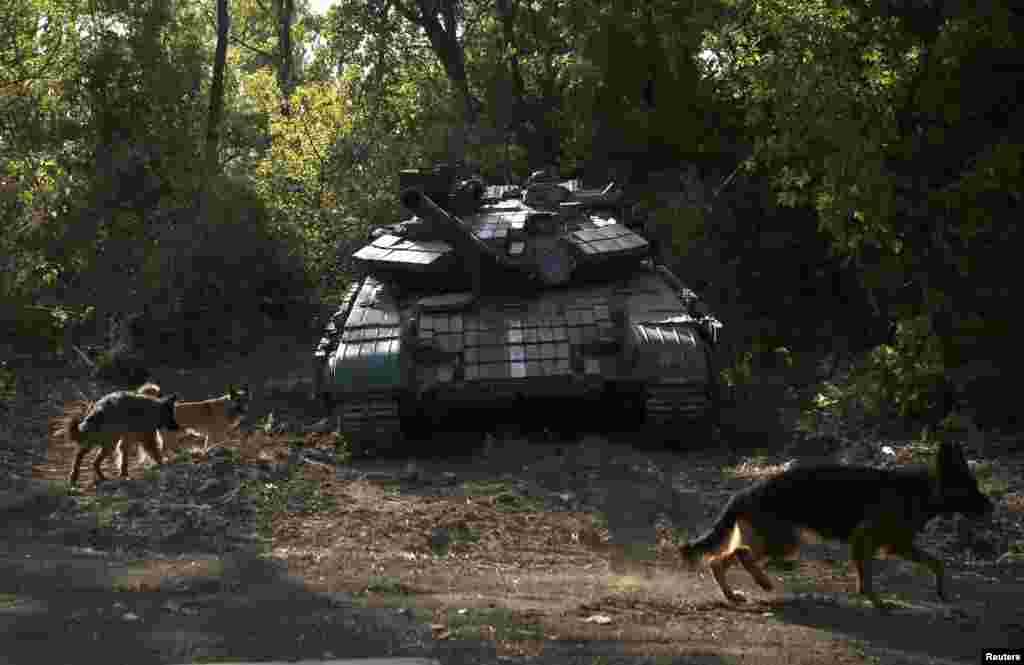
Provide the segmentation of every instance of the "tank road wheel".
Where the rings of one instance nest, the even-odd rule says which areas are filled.
[[[685,448],[704,445],[712,441],[714,428],[717,420],[717,408],[708,393],[707,386],[699,384],[659,385],[648,386],[645,403],[645,428],[651,438],[659,438],[673,448]]]
[[[341,405],[341,429],[350,439],[354,447],[353,453],[367,454],[374,450],[382,449],[386,450],[396,446],[401,435],[401,421],[398,402],[389,396],[369,399],[348,401]]]

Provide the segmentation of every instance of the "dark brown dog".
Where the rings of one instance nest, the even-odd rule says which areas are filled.
[[[103,460],[117,447],[122,437],[144,432],[155,432],[160,429],[175,431],[179,429],[174,413],[175,394],[163,399],[136,392],[119,391],[107,395],[95,402],[85,400],[72,403],[65,407],[63,414],[53,421],[52,434],[78,446],[68,482],[73,486],[77,484],[82,461],[87,452],[99,446],[100,451],[93,464],[97,483],[105,480],[101,467]]]
[[[713,575],[726,599],[736,603],[745,599],[729,587],[725,571],[738,561],[762,588],[769,591],[774,585],[757,563],[764,558],[793,556],[809,535],[850,543],[858,580],[858,590],[877,605],[881,603],[872,589],[871,566],[875,554],[881,550],[927,566],[935,576],[939,598],[945,599],[942,562],[914,545],[914,536],[936,515],[958,513],[979,516],[990,513],[994,506],[980,491],[958,445],[942,443],[933,468],[884,470],[858,466],[826,465],[794,468],[755,484],[733,496],[707,534],[681,548],[681,554],[689,563],[709,562]]]

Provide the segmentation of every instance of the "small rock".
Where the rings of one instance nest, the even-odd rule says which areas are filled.
[[[586,623],[593,623],[601,625],[606,625],[612,623],[612,618],[605,615],[593,615],[582,620]]]
[[[353,606],[351,597],[340,593],[331,593],[327,595],[328,604],[332,608],[344,608]]]
[[[336,476],[339,480],[348,481],[360,480],[365,478],[365,474],[351,467],[338,467],[336,470]]]
[[[247,466],[240,469],[240,480],[245,481],[256,482],[261,481],[266,479],[268,475],[268,470],[261,465],[259,466]]]
[[[439,527],[433,529],[429,538],[429,545],[432,550],[436,552],[445,552],[451,543],[451,535],[447,528]]]
[[[210,461],[223,460],[231,460],[234,456],[234,452],[233,450],[221,445],[217,445],[207,452],[207,456]]]
[[[371,471],[373,470],[360,473],[357,479],[366,480],[372,482],[387,482],[395,480],[397,477],[395,473],[388,471]]]
[[[315,433],[327,433],[333,430],[333,424],[331,423],[329,418],[324,418],[311,425],[307,426],[305,429],[306,432]]]
[[[224,483],[218,479],[211,478],[202,482],[196,491],[196,495],[200,500],[207,501],[212,498],[221,495],[225,493]]]
[[[126,519],[130,519],[139,518],[145,516],[149,511],[145,501],[137,500],[133,500],[123,509],[122,514]]]
[[[329,451],[315,448],[304,451],[307,461],[318,462],[324,464],[335,464],[335,456]]]
[[[399,475],[399,479],[405,482],[417,482],[421,479],[422,475],[421,471],[414,462],[409,462],[403,472]]]
[[[77,623],[81,621],[88,616],[88,610],[84,609],[80,609],[74,611],[68,616],[67,621],[73,623]]]

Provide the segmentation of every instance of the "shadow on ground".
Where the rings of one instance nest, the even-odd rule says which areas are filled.
[[[779,619],[793,624],[822,629],[861,644],[865,653],[886,664],[905,665],[978,662],[983,649],[1018,648],[1024,643],[1024,607],[1019,603],[1024,594],[1024,566],[997,568],[989,565],[969,571],[948,571],[947,585],[952,601],[944,604],[935,595],[931,576],[912,569],[907,563],[885,562],[891,574],[875,581],[890,602],[882,612],[851,595],[839,594],[829,602],[821,602],[812,591],[809,599],[799,595],[771,605]]]
[[[2,663],[66,663],[77,662],[186,663],[201,659],[253,660],[398,655],[423,655],[429,648],[429,629],[398,610],[361,607],[349,596],[315,593],[288,576],[282,566],[251,551],[220,556],[198,554],[187,557],[156,557],[130,561],[107,551],[63,545],[52,534],[65,538],[77,527],[49,523],[47,500],[38,500],[0,515],[4,523],[0,548],[0,634],[5,635]]]
[[[169,663],[283,661],[394,656],[427,656],[447,665],[489,665],[500,660],[493,640],[433,639],[428,616],[409,607],[374,607],[352,594],[319,592],[290,575],[282,563],[250,551],[218,555],[202,552],[177,555],[158,552],[144,558],[129,558],[109,549],[65,544],[92,542],[93,523],[56,523],[51,516],[64,498],[57,492],[39,492],[33,499],[0,512],[0,634],[5,636],[0,663],[15,665],[96,661],[140,665]],[[540,657],[529,658],[529,663],[593,663],[596,657],[609,664],[650,662],[642,653],[650,644],[639,636],[595,636],[591,638],[545,642]],[[737,661],[720,655],[711,643],[691,646],[686,657],[664,658],[658,662],[715,665]],[[502,662],[526,662],[525,657],[503,657]]]

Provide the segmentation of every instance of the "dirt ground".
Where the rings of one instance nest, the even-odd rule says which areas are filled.
[[[983,648],[1024,647],[1024,567],[1004,556],[1013,539],[988,544],[991,548],[951,549],[949,536],[962,522],[940,522],[923,544],[947,559],[951,603],[939,602],[929,575],[899,560],[879,563],[875,583],[891,606],[881,612],[856,597],[846,548],[828,545],[806,548],[799,564],[770,567],[780,590],[764,593],[739,569],[729,578],[751,601],[737,608],[723,602],[711,577],[681,568],[672,543],[708,523],[730,493],[752,481],[743,470],[786,460],[776,454],[744,467],[745,454],[704,446],[677,453],[648,448],[628,434],[558,443],[534,437],[500,438],[458,457],[432,458],[425,449],[411,458],[302,464],[293,473],[314,482],[327,499],[318,511],[280,512],[269,525],[269,540],[246,551],[126,551],[94,537],[103,525],[62,517],[65,503],[93,496],[91,470],[84,471],[80,495],[37,489],[66,477],[70,451],[47,441],[45,423],[62,401],[103,392],[81,370],[59,367],[20,374],[18,409],[0,410],[4,446],[37,452],[34,464],[18,467],[34,477],[31,485],[9,473],[7,494],[35,491],[34,499],[0,510],[0,663],[174,663],[398,655],[435,657],[443,663],[836,663],[976,663]],[[165,390],[193,400],[221,394],[230,382],[249,381],[256,397],[248,432],[272,413],[279,424],[314,423],[320,416],[305,400],[306,349],[286,340],[268,340],[258,352],[222,362],[217,369],[162,370],[156,374]],[[651,478],[668,484],[675,499],[671,524],[661,518],[654,558],[620,569],[606,544],[612,510],[646,495],[648,508],[663,499]],[[288,457],[296,435],[272,432],[232,439],[244,465]],[[1003,452],[998,469],[1005,490],[997,500],[997,516],[1019,528],[1021,520],[1020,453]],[[322,437],[305,436],[307,448],[323,447]]]

